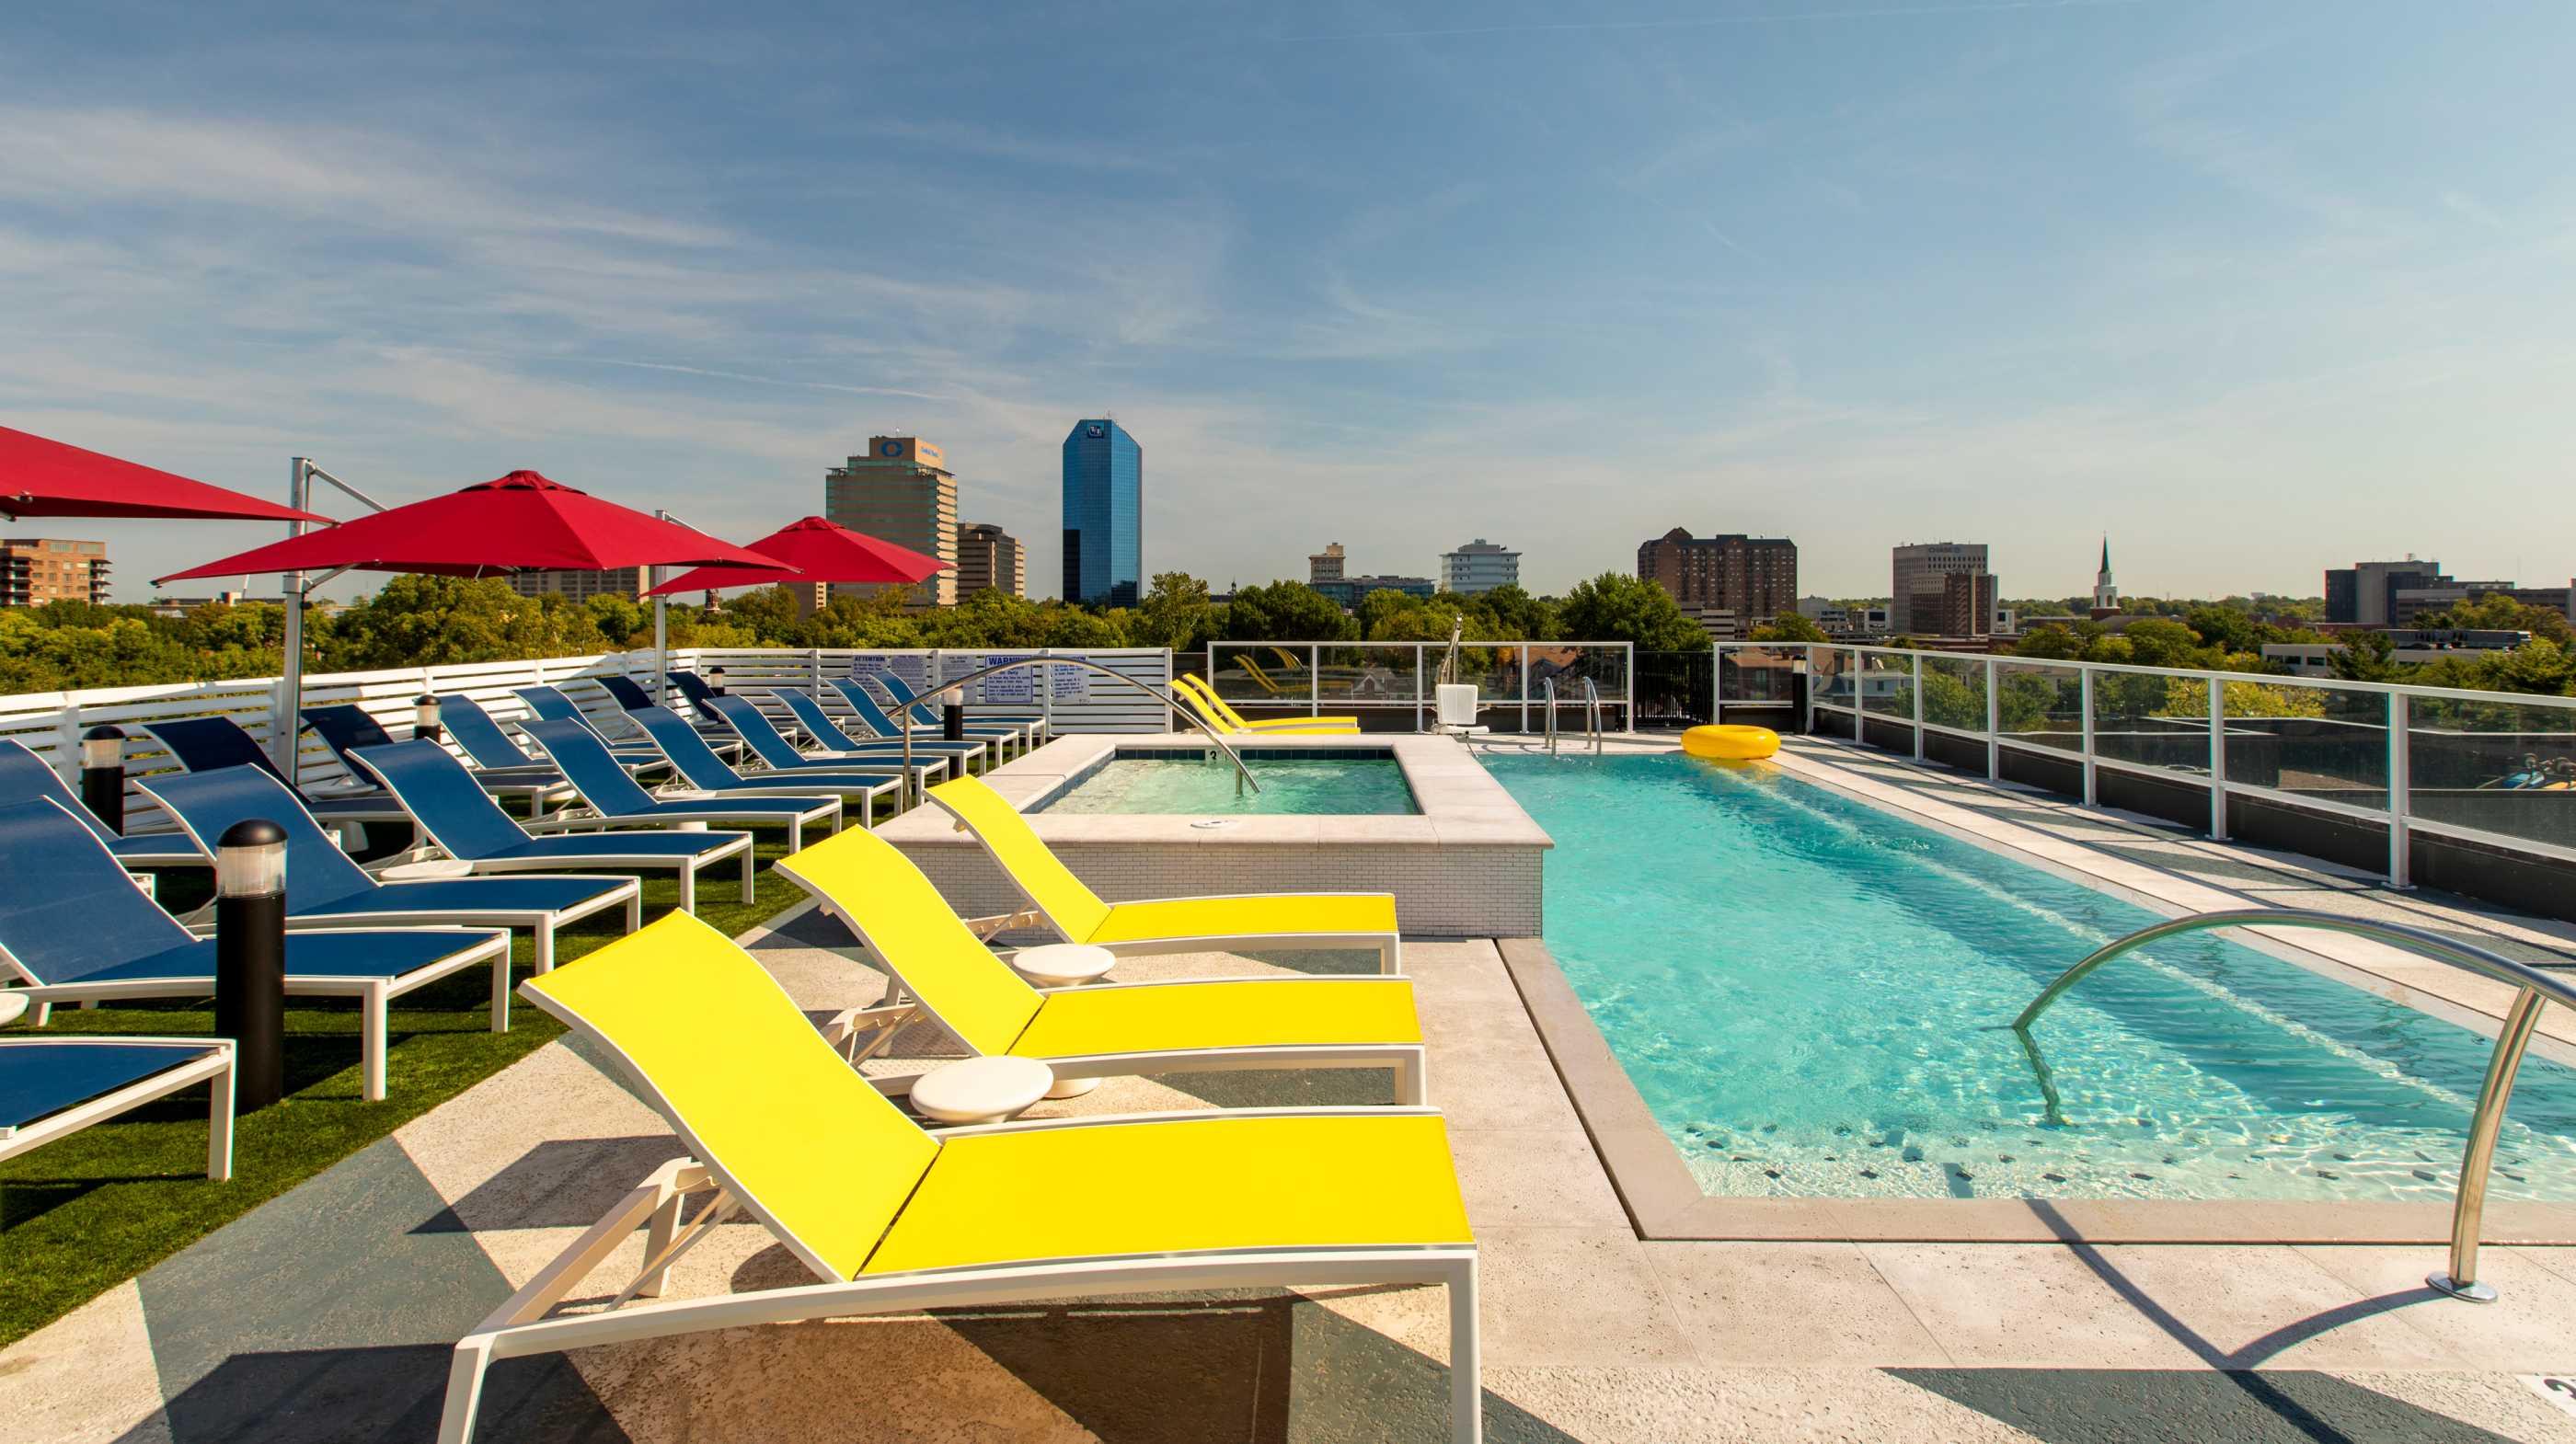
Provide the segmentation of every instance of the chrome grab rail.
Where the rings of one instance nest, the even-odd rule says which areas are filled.
[[[1601,702],[1593,679],[1587,675],[1583,679],[1586,710],[1586,730],[1595,754],[1602,753],[1604,745],[1603,732],[1601,724]]]
[[[2061,994],[2102,964],[2148,943],[2179,934],[2228,927],[2278,927],[2320,929],[2376,940],[2519,989],[2505,1017],[2470,1122],[2455,1203],[2448,1272],[2427,1275],[2427,1285],[2442,1294],[2475,1302],[2494,1302],[2497,1291],[2475,1279],[2480,1225],[2497,1138],[2515,1078],[2543,1008],[2550,1000],[2576,1008],[2576,982],[2425,929],[2291,910],[2247,909],[2208,912],[2174,919],[2139,930],[2103,946],[2061,974],[2012,1023],[2041,1074],[2043,1090],[2054,1095],[2027,1030]]]
[[[1241,796],[1247,786],[1256,796],[1261,790],[1241,758],[1218,734],[1189,709],[1140,682],[1102,664],[1080,657],[1038,657],[1017,659],[981,668],[916,696],[914,705],[921,705],[994,674],[1029,666],[1075,666],[1089,669],[1136,689],[1207,736],[1216,749],[1225,755],[1235,768],[1237,796]],[[912,726],[903,727],[901,795],[907,807],[922,800],[919,781],[913,767]],[[898,718],[910,708],[897,708]]]
[[[1540,686],[1545,705],[1543,732],[1547,752],[1554,756],[1557,751],[1557,701],[1553,676],[1540,679]]]

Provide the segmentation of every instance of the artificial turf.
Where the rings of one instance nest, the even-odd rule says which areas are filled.
[[[13,1342],[313,1176],[560,1035],[563,1027],[539,1009],[515,999],[508,1033],[489,1031],[489,972],[479,966],[442,979],[398,999],[388,1021],[387,1099],[362,1101],[357,1000],[290,999],[285,1016],[286,1098],[237,1122],[234,1177],[218,1184],[204,1177],[208,1096],[193,1087],[0,1164],[0,1347]],[[803,894],[767,866],[785,853],[783,829],[761,829],[755,901],[742,904],[733,863],[720,863],[699,874],[698,916],[730,936],[783,911]],[[50,1034],[204,1035],[212,1032],[211,999],[54,1008]],[[559,966],[622,934],[622,908],[557,932]],[[678,883],[669,872],[641,873],[647,922],[678,906]],[[178,909],[202,899],[204,871],[162,873],[162,898]],[[529,976],[533,943],[523,931],[514,937],[514,973]]]

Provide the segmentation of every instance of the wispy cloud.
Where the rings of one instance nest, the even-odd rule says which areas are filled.
[[[1281,36],[1281,41],[1299,43],[1348,42],[1402,39],[1592,32],[1635,32],[1709,29],[1736,26],[1881,19],[1935,18],[2009,12],[2119,8],[2149,3],[2145,0],[1987,0],[1983,3],[1807,9],[1658,19],[1539,22]]]

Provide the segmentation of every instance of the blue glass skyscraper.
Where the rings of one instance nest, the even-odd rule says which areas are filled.
[[[1141,446],[1113,420],[1103,418],[1078,421],[1063,444],[1063,595],[1066,600],[1093,606],[1135,607],[1141,595]]]

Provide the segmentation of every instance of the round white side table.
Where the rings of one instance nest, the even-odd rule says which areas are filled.
[[[951,1125],[1006,1121],[1050,1094],[1055,1078],[1046,1064],[1027,1058],[980,1056],[946,1064],[916,1079],[909,1093],[914,1111],[934,1121]]]
[[[1006,960],[1025,979],[1039,988],[1075,987],[1100,980],[1114,967],[1117,957],[1106,948],[1080,944],[1049,944],[1019,949]],[[1094,1090],[1101,1080],[1097,1076],[1065,1080],[1055,1084],[1045,1096],[1058,1099],[1080,1096]]]

